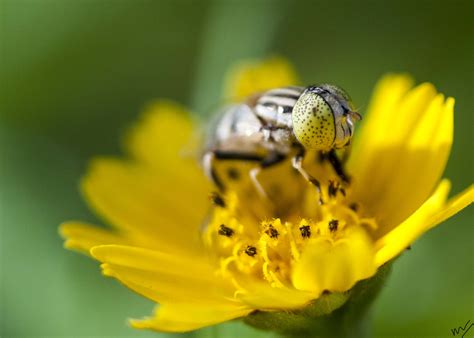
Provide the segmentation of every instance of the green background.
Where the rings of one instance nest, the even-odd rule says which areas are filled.
[[[329,1],[177,1],[113,0],[79,1],[55,0],[0,0],[0,103],[0,161],[1,233],[0,336],[5,337],[48,336],[111,336],[164,337],[168,335],[132,330],[125,325],[125,318],[146,315],[152,310],[152,303],[130,292],[113,280],[101,277],[97,263],[83,256],[64,250],[56,229],[59,223],[69,219],[97,221],[78,194],[77,185],[90,157],[99,154],[119,154],[119,138],[124,129],[136,119],[143,106],[153,98],[164,97],[176,99],[204,115],[220,99],[224,71],[232,63],[243,58],[281,54],[293,62],[306,83],[331,82],[345,86],[364,113],[374,83],[382,74],[390,71],[411,73],[419,81],[431,81],[442,92],[456,98],[455,121],[455,141],[446,173],[453,181],[453,191],[457,193],[472,182],[473,14],[472,1]],[[392,275],[372,311],[374,336],[452,336],[450,329],[474,319],[474,299],[473,210],[472,206],[424,236],[396,262]],[[272,336],[233,322],[182,336],[191,337],[267,337]]]

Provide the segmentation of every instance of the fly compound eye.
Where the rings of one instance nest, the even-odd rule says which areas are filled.
[[[346,104],[350,111],[354,111],[354,108],[351,97],[349,95],[344,89],[338,86],[329,84],[324,84],[319,87],[327,91],[338,101],[342,104],[343,101],[345,106]]]
[[[295,135],[298,140],[305,148],[323,151],[328,151],[333,148],[336,133],[335,124],[334,112],[324,98],[314,92],[306,91],[300,97],[293,108],[292,115],[293,130]]]

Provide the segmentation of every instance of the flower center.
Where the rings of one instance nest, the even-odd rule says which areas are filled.
[[[203,235],[204,242],[217,260],[220,267],[219,272],[232,278],[242,274],[267,281],[272,287],[284,287],[291,286],[291,275],[292,267],[299,259],[307,243],[319,239],[335,242],[344,238],[348,229],[352,227],[363,227],[370,233],[378,227],[372,218],[366,218],[361,215],[358,205],[348,200],[347,196],[349,187],[344,187],[335,180],[327,180],[321,184],[323,193],[324,203],[320,206],[316,190],[308,183],[299,191],[298,206],[277,213],[278,217],[261,217],[254,211],[264,209],[270,203],[266,201],[248,203],[245,198],[234,191],[228,193],[224,196],[215,193],[211,196],[214,206],[211,216]]]

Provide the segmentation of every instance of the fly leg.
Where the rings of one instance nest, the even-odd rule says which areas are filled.
[[[258,180],[257,175],[263,170],[279,163],[286,159],[286,155],[276,152],[272,152],[262,160],[259,166],[252,169],[249,173],[251,179],[255,187],[262,197],[269,199],[267,194]]]
[[[269,198],[259,181],[257,177],[262,170],[262,169],[261,165],[250,170],[249,175],[252,182],[259,194],[263,197],[268,200]]]
[[[222,180],[217,173],[215,166],[215,160],[235,160],[255,162],[261,163],[265,158],[261,156],[253,154],[245,153],[232,152],[228,151],[216,150],[210,150],[204,154],[202,160],[202,164],[205,172],[208,177],[218,188],[221,192],[225,191],[225,186]]]
[[[202,158],[202,164],[204,171],[206,175],[214,184],[221,192],[225,190],[225,188],[222,182],[215,169],[215,159],[216,159],[214,151],[207,151]]]
[[[296,156],[292,158],[292,164],[295,169],[309,182],[314,185],[318,193],[319,197],[319,204],[321,205],[324,203],[322,197],[321,187],[320,182],[306,171],[302,166],[303,160],[305,155],[304,151],[300,151]]]
[[[336,173],[343,182],[347,184],[350,183],[350,178],[346,173],[344,169],[343,165],[341,161],[338,157],[333,148],[326,156],[333,168]]]

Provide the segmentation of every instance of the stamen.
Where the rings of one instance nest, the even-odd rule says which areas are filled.
[[[303,238],[307,238],[311,237],[311,230],[309,225],[304,225],[299,228],[301,233],[301,235]]]
[[[291,255],[294,259],[298,260],[300,256],[300,253],[298,249],[297,244],[293,235],[293,229],[291,223],[285,223],[286,231],[287,229],[288,240],[290,245]]]
[[[359,210],[359,206],[356,202],[352,202],[354,203],[349,204],[349,208],[356,212],[357,212],[358,208]]]
[[[273,277],[270,271],[269,266],[269,262],[264,262],[262,266],[262,271],[265,278],[265,279],[271,283],[273,283]]]
[[[226,204],[224,200],[220,195],[220,194],[216,192],[212,192],[214,193],[211,193],[210,198],[213,204],[222,208],[225,208],[226,206]]]
[[[233,233],[234,235],[234,230],[228,227],[223,224],[221,224],[219,230],[218,229],[218,234],[226,237],[232,237]]]
[[[338,189],[338,188],[335,181],[331,180],[329,181],[328,190],[328,195],[331,197],[335,197],[337,193]]]
[[[265,267],[264,265],[264,270],[266,270],[266,275],[268,279],[273,287],[283,287],[285,286],[282,282],[277,276],[275,272],[271,271],[268,264]]]
[[[346,192],[344,188],[343,187],[339,187],[339,190],[345,198],[346,195]]]
[[[248,245],[246,249],[245,248],[245,252],[248,256],[253,257],[257,254],[257,250],[256,247]]]
[[[377,230],[378,226],[374,219],[372,218],[361,218],[360,220],[359,218],[359,223],[361,226],[365,226],[368,229],[373,230]]]
[[[338,191],[345,197],[346,195],[346,189],[341,186],[340,182],[335,181],[333,180],[329,180],[328,189],[328,193],[329,197],[334,197],[336,196]]]
[[[270,224],[265,232],[270,238],[278,238],[279,234],[278,230],[276,229]]]
[[[336,178],[330,177],[323,177],[321,187],[327,199],[326,203],[321,205],[315,201],[314,189],[310,185],[306,194],[302,197],[300,203],[287,208],[280,207],[277,211],[269,210],[261,215],[245,212],[244,207],[252,207],[257,201],[245,198],[237,199],[236,195],[228,194],[222,195],[216,192],[211,195],[212,202],[218,207],[212,209],[212,218],[203,235],[210,249],[215,253],[219,263],[218,274],[232,278],[241,274],[263,281],[276,288],[284,288],[292,285],[292,270],[295,263],[299,261],[307,246],[318,239],[334,242],[345,239],[347,229],[354,227],[362,227],[370,233],[377,229],[377,224],[374,218],[366,218],[359,214],[363,206],[353,201],[349,201],[343,196],[350,187],[341,182]]]
[[[338,228],[339,221],[334,219],[330,221],[328,225],[330,231],[333,232],[337,230]]]
[[[229,270],[229,266],[232,262],[236,262],[237,260],[238,259],[234,256],[231,256],[224,259],[220,262],[220,270],[221,274],[225,276],[230,273]]]

